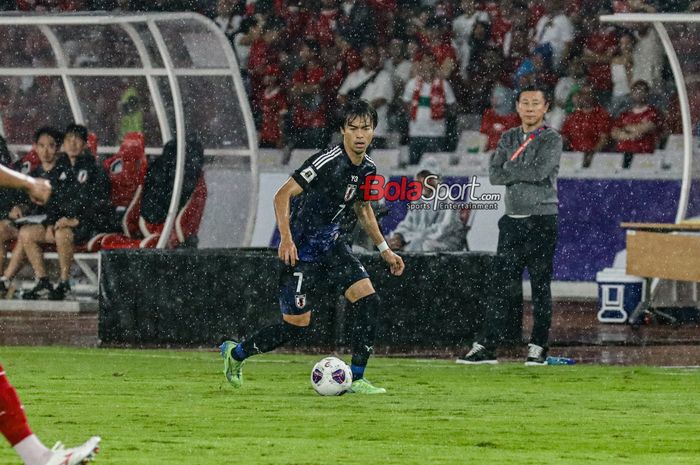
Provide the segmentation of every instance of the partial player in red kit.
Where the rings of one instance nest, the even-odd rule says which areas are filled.
[[[23,407],[15,390],[7,378],[4,368],[0,364],[0,431],[22,459],[25,465],[77,465],[89,462],[97,451],[100,441],[100,437],[92,437],[82,445],[71,449],[66,449],[58,442],[52,449],[48,449],[31,431]]]
[[[92,437],[82,445],[71,449],[65,449],[59,442],[51,449],[46,448],[37,437],[31,432],[23,407],[15,390],[9,381],[2,365],[0,363],[0,432],[7,439],[26,465],[77,465],[86,463],[92,459],[97,450],[100,441],[100,437]],[[24,189],[33,201],[40,204],[46,203],[51,193],[51,187],[48,181],[33,178],[0,166],[0,187]]]

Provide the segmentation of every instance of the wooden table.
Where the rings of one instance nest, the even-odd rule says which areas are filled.
[[[638,307],[629,318],[630,323],[635,324],[645,311],[650,310],[651,294],[651,287],[650,278],[656,278],[680,281],[700,282],[700,224],[696,223],[674,224],[652,223],[622,223],[621,227],[626,229],[627,264],[626,269],[627,274],[639,276],[647,278],[646,294]]]

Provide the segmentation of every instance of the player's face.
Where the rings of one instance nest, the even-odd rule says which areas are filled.
[[[346,150],[350,150],[357,155],[363,154],[372,141],[374,130],[370,117],[357,117],[345,123],[341,131],[343,135],[343,142]]]
[[[55,160],[55,156],[57,151],[57,146],[56,142],[54,138],[47,134],[42,134],[39,138],[36,143],[32,144],[34,149],[38,155],[42,163],[51,163]]]
[[[86,144],[84,140],[80,137],[74,134],[67,134],[64,139],[63,146],[64,151],[71,157],[75,157],[81,154],[85,148]]]
[[[521,94],[517,104],[517,111],[523,123],[528,126],[534,126],[539,124],[543,120],[548,108],[548,104],[545,100],[543,93],[540,91],[526,91]]]

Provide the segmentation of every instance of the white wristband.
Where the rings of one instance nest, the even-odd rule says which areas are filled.
[[[376,246],[378,249],[380,253],[383,253],[385,251],[390,249],[386,241],[384,241],[382,242]]]
[[[27,183],[29,185],[36,184],[36,179],[30,176],[17,172],[15,172],[16,177]]]

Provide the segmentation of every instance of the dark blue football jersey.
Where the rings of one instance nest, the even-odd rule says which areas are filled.
[[[291,232],[301,261],[310,262],[316,261],[332,248],[341,233],[341,225],[345,222],[348,215],[355,215],[353,208],[354,203],[361,200],[361,192],[359,186],[363,184],[367,176],[376,174],[376,165],[367,155],[360,165],[354,165],[341,144],[315,154],[306,160],[291,176],[303,189],[303,193],[292,199],[290,222]]]

